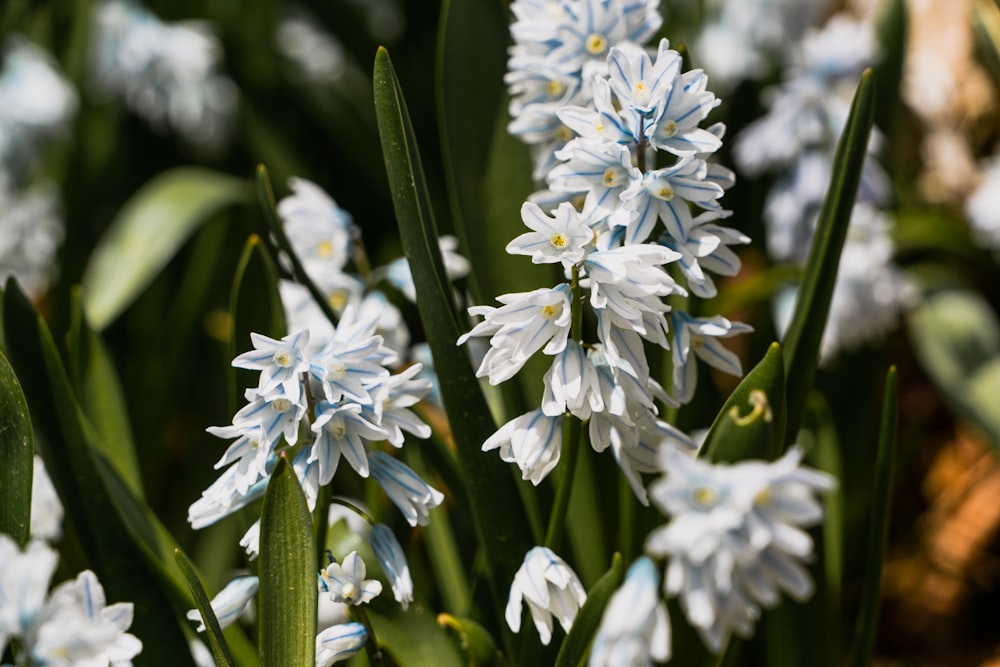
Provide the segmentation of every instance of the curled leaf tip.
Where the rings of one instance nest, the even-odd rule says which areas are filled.
[[[763,390],[755,389],[750,392],[748,399],[752,409],[745,415],[741,415],[739,406],[733,406],[730,411],[729,416],[737,426],[744,427],[749,425],[761,417],[765,423],[771,423],[773,419],[773,413],[767,395]]]

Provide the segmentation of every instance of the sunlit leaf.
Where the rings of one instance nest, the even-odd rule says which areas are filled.
[[[281,455],[273,471],[264,497],[260,529],[260,594],[261,664],[265,667],[309,666],[314,664],[315,656],[318,592],[312,520],[302,488],[287,458]]]
[[[232,667],[233,660],[218,620],[214,611],[211,606],[211,602],[192,564],[183,551],[178,548],[174,552],[177,565],[183,574],[189,589],[195,600],[196,607],[204,620],[206,636],[217,667]]]
[[[248,200],[249,190],[245,182],[231,176],[196,167],[179,167],[160,174],[147,183],[124,205],[94,249],[83,275],[83,309],[94,329],[101,331],[122,312],[146,287],[197,229],[219,211],[228,206]]]
[[[783,441],[786,415],[785,406],[785,380],[781,346],[777,343],[772,343],[764,357],[744,378],[730,396],[716,418],[698,455],[715,462],[735,462],[746,459],[772,459],[776,457]]]

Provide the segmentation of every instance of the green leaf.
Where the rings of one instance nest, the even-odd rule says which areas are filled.
[[[611,567],[594,585],[588,592],[586,601],[579,611],[569,632],[563,642],[556,659],[555,667],[573,667],[584,664],[593,638],[598,628],[605,609],[611,597],[621,584],[624,576],[624,568],[621,556],[617,553],[613,555]]]
[[[233,358],[250,347],[249,333],[254,332],[280,339],[288,333],[278,287],[278,274],[276,265],[266,246],[258,236],[252,234],[245,244],[234,275],[229,304],[231,328],[229,340],[229,360]],[[229,375],[230,385],[230,413],[235,413],[238,407],[237,401],[243,401],[242,388],[256,384],[259,373],[232,368]]]
[[[136,451],[123,390],[110,352],[101,337],[90,327],[82,307],[80,289],[73,290],[72,301],[71,328],[67,336],[70,372],[74,389],[80,401],[82,409],[100,437],[96,444],[103,445],[102,453],[112,463],[135,497],[141,500],[144,494],[138,457]]]
[[[172,665],[190,660],[186,642],[171,607],[179,601],[164,569],[150,566],[156,552],[156,532],[138,509],[129,514],[129,524],[114,499],[129,492],[93,442],[98,436],[82,414],[47,326],[14,281],[9,280],[4,296],[3,322],[11,363],[24,381],[25,396],[47,446],[43,451],[46,465],[90,563],[106,590],[108,602],[129,601],[134,602],[135,616],[131,631],[144,641],[144,661],[148,664]]]
[[[948,290],[927,297],[908,317],[908,326],[914,349],[924,369],[940,389],[942,395],[956,413],[980,427],[986,435],[995,449],[1000,450],[1000,412],[996,408],[996,397],[1000,392],[1000,323],[990,304],[974,292],[965,290]]]
[[[286,456],[282,453],[272,473],[263,501],[260,529],[260,593],[261,663],[263,667],[309,666],[314,665],[318,598],[312,521],[302,488]]]
[[[802,280],[799,286],[798,297],[791,323],[784,338],[787,396],[787,426],[782,450],[796,440],[818,361],[820,344],[827,319],[841,252],[846,238],[863,165],[866,157],[869,136],[873,121],[875,95],[874,76],[870,68],[862,74],[844,131],[838,143],[833,165],[831,181],[822,207]]]
[[[455,643],[445,630],[436,623],[434,615],[425,606],[415,602],[405,613],[396,604],[391,607],[391,611],[384,613],[372,607],[367,612],[380,648],[390,655],[393,661],[401,667],[461,667],[467,664]]]
[[[83,275],[83,307],[90,323],[98,331],[102,330],[120,314],[144,289],[200,226],[223,208],[247,200],[248,192],[246,185],[242,180],[206,169],[193,167],[179,167],[160,174],[148,182],[124,205],[94,249]]]
[[[856,624],[849,665],[860,667],[870,664],[878,620],[882,573],[888,535],[893,459],[897,436],[897,384],[895,367],[890,367],[886,379],[877,450],[874,485],[870,507],[871,522],[869,526],[868,547],[865,570],[866,574]]]
[[[482,156],[490,154],[492,134],[503,100],[503,76],[506,69],[507,21],[501,3],[476,0],[445,0],[441,10],[437,59],[438,122],[453,226],[467,256],[476,263],[477,269],[469,275],[470,294],[479,303],[494,296],[496,286],[489,283],[490,272],[480,270],[480,263],[503,254],[492,251],[497,245],[487,245],[492,238],[480,232],[488,227],[489,208],[483,205],[484,185],[488,162]]]
[[[491,568],[491,586],[498,615],[503,610],[509,585],[531,543],[527,520],[509,469],[494,456],[483,455],[480,446],[496,429],[467,355],[455,345],[461,331],[450,285],[446,277],[437,241],[437,232],[428,197],[418,150],[401,91],[387,51],[379,49],[375,61],[374,74],[375,104],[383,153],[404,251],[410,264],[417,293],[421,320],[429,342],[456,445],[458,462],[468,491],[470,509],[478,537]]]
[[[477,667],[499,667],[504,664],[493,637],[479,624],[471,619],[453,616],[443,613],[438,615],[437,622],[441,626],[451,628],[459,638],[461,647],[466,654],[467,664]]]
[[[746,459],[772,459],[777,456],[784,438],[786,413],[785,408],[786,394],[784,370],[781,346],[777,343],[772,343],[764,357],[744,378],[730,396],[713,423],[699,454],[714,462],[735,462]]]
[[[27,544],[30,534],[30,521],[34,447],[30,416],[21,386],[7,358],[0,351],[0,463],[0,534],[8,535],[23,547]]]
[[[189,589],[195,600],[196,607],[200,613],[206,627],[206,636],[217,667],[231,667],[234,663],[220,625],[209,599],[193,565],[181,549],[177,548],[174,552],[175,559],[178,567],[183,574]]]

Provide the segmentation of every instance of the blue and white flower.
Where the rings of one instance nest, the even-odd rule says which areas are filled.
[[[254,370],[261,372],[257,389],[258,394],[265,396],[280,387],[286,397],[295,402],[299,401],[302,387],[301,375],[309,370],[309,362],[306,353],[310,332],[306,328],[284,337],[280,341],[251,331],[250,337],[255,349],[238,355],[232,362],[233,367]]]
[[[590,227],[584,223],[576,209],[568,202],[561,203],[555,211],[553,217],[548,216],[536,203],[526,202],[521,207],[521,216],[524,224],[532,230],[517,237],[507,245],[506,250],[509,254],[531,255],[533,263],[560,263],[567,269],[584,257],[587,247],[594,241],[594,234]]]
[[[362,650],[367,640],[367,631],[364,624],[356,622],[348,622],[329,627],[318,634],[316,640],[316,667],[327,667],[334,663],[348,659]]]
[[[343,559],[342,563],[332,562],[319,573],[319,587],[321,592],[329,593],[332,601],[356,606],[367,603],[382,592],[382,584],[376,579],[365,579],[367,567],[356,551],[352,551]]]
[[[404,551],[390,528],[384,524],[376,524],[372,529],[369,537],[372,549],[390,583],[394,597],[405,611],[413,600],[413,583],[409,568]]]
[[[557,555],[546,547],[536,546],[527,553],[522,564],[515,574],[505,612],[505,620],[514,633],[520,632],[523,606],[527,606],[542,643],[547,646],[551,641],[554,616],[566,633],[570,630],[577,613],[586,600],[586,593],[576,573]]]
[[[400,509],[409,524],[414,527],[418,525],[427,525],[429,521],[429,511],[444,502],[444,495],[424,482],[413,470],[400,461],[382,452],[369,453],[369,460],[371,475],[379,484],[393,503]]]
[[[668,662],[671,654],[671,635],[669,619],[665,605],[659,591],[660,576],[655,564],[648,557],[640,557],[629,568],[622,586],[613,594],[606,607],[596,634],[588,663],[588,667],[650,667],[654,662]]]
[[[482,452],[500,449],[500,456],[503,461],[516,464],[522,472],[522,477],[537,486],[558,463],[562,444],[562,435],[561,430],[562,416],[548,416],[540,408],[517,417],[503,425],[482,444]]]
[[[259,582],[258,577],[250,575],[235,577],[211,600],[211,608],[217,619],[221,628],[225,628],[237,620],[248,607],[255,597],[259,588]],[[204,632],[207,628],[200,612],[197,608],[188,611],[186,616],[189,620],[199,622],[196,632]]]

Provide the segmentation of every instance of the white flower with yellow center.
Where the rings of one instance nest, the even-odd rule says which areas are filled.
[[[366,579],[366,568],[365,564],[356,551],[352,551],[343,559],[342,563],[331,562],[326,568],[319,573],[319,585],[320,591],[329,593],[331,598],[335,602],[356,606],[370,602],[375,597],[381,593],[382,585],[378,580]]]
[[[551,263],[560,262],[565,268],[569,268],[584,257],[587,247],[592,243],[594,236],[592,230],[583,221],[576,209],[568,202],[562,202],[554,212],[554,216],[550,217],[536,203],[526,202],[521,207],[521,216],[524,224],[532,230],[517,237],[507,245],[506,250],[509,254],[530,255],[533,263]]]
[[[295,402],[300,399],[302,374],[309,370],[309,363],[306,351],[309,339],[309,329],[303,329],[278,340],[256,333],[250,334],[255,349],[239,355],[232,362],[233,367],[254,370],[259,370],[261,373],[257,390],[260,395],[268,395],[280,386],[286,396]]]
[[[326,401],[319,401],[316,406],[316,416],[311,428],[315,435],[308,461],[318,461],[319,481],[321,485],[327,484],[332,480],[342,454],[361,477],[368,477],[369,469],[365,441],[380,441],[387,438],[388,432],[379,425],[368,420],[362,414],[362,407],[355,403],[346,403],[333,404]]]
[[[484,320],[458,339],[457,344],[461,345],[472,336],[490,336],[490,347],[476,373],[478,377],[489,377],[490,383],[496,385],[515,375],[529,358],[540,349],[546,354],[553,355],[559,353],[566,345],[572,317],[569,285],[564,283],[554,288],[543,288],[531,292],[500,295],[497,299],[503,306],[499,308],[487,306],[476,306],[469,309],[470,315],[484,315]]]

